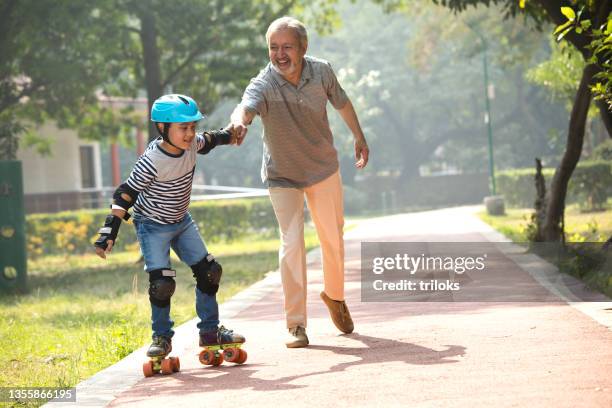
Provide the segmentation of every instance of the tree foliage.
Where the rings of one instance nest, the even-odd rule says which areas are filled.
[[[0,0],[0,12],[4,21],[0,28],[0,50],[3,56],[0,65],[0,118],[3,124],[0,134],[7,145],[16,146],[16,135],[29,125],[35,125],[49,119],[55,120],[59,126],[77,129],[81,137],[96,139],[115,139],[142,124],[147,113],[136,115],[129,103],[119,108],[109,103],[100,104],[98,100],[116,97],[145,97],[149,107],[156,98],[169,91],[188,94],[197,99],[204,111],[210,112],[222,98],[237,96],[266,61],[264,34],[267,26],[275,17],[294,12],[316,21],[318,30],[328,30],[334,25],[333,2],[292,0],[232,0],[183,0],[179,2],[160,0],[101,0],[94,2],[74,0]],[[149,127],[150,138],[157,133]],[[13,157],[15,149],[6,149]]]
[[[591,64],[598,64],[602,70],[594,76],[595,81],[592,86],[592,90],[597,100],[604,100],[607,104],[609,109],[612,110],[612,13],[609,13],[605,21],[599,21],[600,25],[597,27],[592,26],[594,23],[592,13],[584,12],[589,10],[593,7],[588,1],[576,1],[573,7],[566,6],[561,8],[561,12],[568,19],[564,23],[557,26],[554,32],[557,36],[557,41],[561,41],[568,33],[574,32],[577,34],[582,34],[590,31],[590,37],[591,41],[588,47],[591,55],[587,62]]]
[[[422,166],[433,172],[448,169],[477,173],[486,169],[486,128],[483,122],[484,92],[482,57],[482,44],[467,23],[473,24],[488,37],[491,75],[496,89],[493,105],[493,120],[497,159],[502,167],[529,165],[533,159],[524,157],[526,151],[535,151],[542,155],[553,156],[559,153],[557,144],[549,145],[546,135],[563,116],[563,110],[547,101],[543,92],[523,80],[522,72],[533,59],[542,57],[541,52],[547,42],[542,34],[529,30],[513,20],[499,24],[495,12],[482,8],[457,17],[444,8],[423,1],[412,3],[418,11],[408,13],[404,10],[384,14],[371,5],[340,11],[345,24],[330,37],[312,40],[312,52],[331,61],[343,85],[353,100],[373,152],[369,171],[383,171],[400,174],[403,183],[417,174]],[[331,117],[336,136],[343,136],[339,150],[350,164],[352,137],[332,113]],[[513,38],[526,38],[524,48],[512,46]],[[361,53],[351,52],[355,43],[360,44]],[[376,29],[380,25],[386,25],[386,30]]]
[[[96,99],[94,91],[109,73],[105,65],[108,49],[98,49],[99,39],[104,37],[111,44],[116,38],[115,33],[93,13],[89,3],[76,0],[68,0],[60,2],[48,0],[1,0],[0,13],[4,18],[0,28],[0,120],[2,127],[0,134],[1,158],[15,158],[17,144],[15,135],[25,130],[28,124],[41,123],[51,116],[60,119],[79,110],[81,106],[94,103]]]

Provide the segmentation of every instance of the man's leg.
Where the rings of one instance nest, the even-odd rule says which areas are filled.
[[[329,309],[332,320],[338,329],[345,333],[351,333],[354,328],[353,322],[348,309],[344,300],[344,248],[343,229],[344,223],[342,185],[340,174],[336,173],[319,183],[305,189],[307,200],[311,215],[316,227],[322,251],[324,280],[324,289],[321,293],[321,297]]]
[[[342,186],[339,171],[335,174],[316,184],[305,189],[308,206],[315,225],[321,246],[324,277],[324,291],[331,299],[339,301],[344,300],[344,251],[343,228],[344,224]]]
[[[304,215],[303,211],[304,201],[304,196],[301,190],[290,188],[269,188],[270,196],[276,217],[280,228],[281,244],[279,251],[279,263],[285,300],[286,323],[288,328],[294,328],[298,326],[306,327],[306,287],[307,283],[306,274],[306,264],[304,234]]]

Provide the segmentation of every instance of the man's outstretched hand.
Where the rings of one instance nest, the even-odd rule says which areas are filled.
[[[244,124],[229,123],[223,130],[230,132],[231,136],[229,145],[235,145],[239,146],[243,142],[247,132],[247,128]]]
[[[369,157],[369,149],[365,138],[360,138],[355,140],[354,145],[355,151],[356,167],[360,169],[364,168],[367,165]]]
[[[243,142],[247,133],[247,126],[241,123],[233,123],[234,130],[236,137],[236,145],[240,146]]]

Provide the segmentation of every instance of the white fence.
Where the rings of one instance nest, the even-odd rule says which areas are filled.
[[[82,189],[77,191],[30,195],[25,195],[26,213],[55,212],[87,208],[104,208],[110,205],[115,187],[105,187],[100,189]],[[245,198],[268,196],[268,190],[260,188],[226,186],[208,185],[193,185],[191,200],[196,201]]]

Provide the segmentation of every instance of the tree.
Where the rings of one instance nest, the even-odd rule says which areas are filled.
[[[116,37],[91,11],[91,7],[85,2],[74,0],[58,1],[40,0],[1,0],[0,13],[3,17],[3,22],[0,26],[0,119],[0,159],[15,159],[18,146],[17,135],[28,130],[28,124],[39,123],[50,117],[60,117],[79,111],[81,106],[95,102],[95,90],[108,73],[105,67],[106,53],[98,49],[99,38],[105,38],[111,43]]]
[[[312,3],[301,0],[236,0],[229,2],[218,0],[185,0],[178,2],[159,0],[101,0],[94,3],[75,0],[58,1],[48,0],[0,0],[0,11],[5,20],[0,30],[0,50],[3,56],[0,68],[0,111],[2,140],[13,158],[16,150],[16,137],[24,128],[24,123],[38,123],[52,117],[60,126],[77,129],[81,137],[100,139],[114,139],[138,125],[143,119],[130,114],[130,107],[120,110],[100,104],[98,100],[106,96],[135,97],[146,94],[149,109],[154,100],[167,91],[189,94],[198,100],[203,111],[210,112],[223,97],[237,97],[264,62],[266,57],[263,35],[268,24],[275,18],[293,11],[315,18],[320,29],[329,29],[333,23],[333,12],[323,0]],[[155,128],[149,122],[149,139],[158,136]]]
[[[596,55],[595,62],[591,59],[593,52],[590,44],[594,34],[593,30],[605,24],[612,9],[612,2],[605,0],[594,0],[586,2],[580,1],[581,11],[585,19],[591,20],[591,26],[566,32],[565,39],[577,49],[583,57],[587,64],[583,70],[580,82],[574,99],[568,127],[568,136],[565,151],[553,178],[546,210],[546,217],[544,225],[544,238],[548,241],[558,241],[562,239],[563,229],[562,224],[568,183],[580,157],[583,143],[587,116],[592,95],[591,86],[595,76],[601,73],[605,65],[605,61],[601,60],[602,55]],[[505,17],[518,15],[519,7],[523,6],[526,14],[532,17],[539,23],[547,22],[559,26],[566,23],[567,19],[562,12],[562,8],[567,7],[571,8],[574,4],[569,1],[537,0],[522,1],[510,0],[433,0],[457,12],[465,10],[470,6],[496,4],[502,4],[506,9]],[[601,117],[610,137],[612,137],[612,113],[603,100],[598,100],[597,104]]]
[[[310,42],[311,52],[331,61],[343,86],[353,101],[374,154],[366,172],[385,172],[397,175],[402,188],[419,174],[419,168],[425,165],[433,171],[442,170],[442,164],[466,172],[478,172],[486,166],[486,145],[483,141],[483,64],[472,56],[480,56],[481,45],[465,22],[476,22],[482,31],[493,38],[489,43],[492,73],[496,83],[496,97],[493,114],[498,154],[502,166],[530,165],[532,160],[524,161],[525,151],[535,151],[539,154],[552,155],[559,151],[549,147],[546,138],[532,136],[548,134],[550,124],[559,121],[564,113],[562,106],[548,103],[543,92],[522,79],[523,67],[547,44],[542,35],[522,27],[519,22],[509,21],[500,24],[488,9],[471,12],[458,18],[446,9],[423,1],[413,5],[409,13],[402,12],[384,13],[374,5],[344,6],[338,10],[344,23],[331,38],[314,36]],[[333,113],[330,117],[335,136],[339,136],[341,161],[352,162],[352,139],[344,126]],[[513,38],[525,38],[525,47],[519,50],[511,44]],[[350,173],[345,174],[351,166],[343,167],[343,181],[350,183]],[[493,35],[504,30],[509,32],[508,38]],[[361,52],[354,52],[354,44],[359,44]]]
[[[123,35],[119,47],[124,51],[115,62],[120,71],[121,80],[112,82],[103,88],[108,95],[127,95],[136,96],[145,89],[149,111],[155,99],[165,93],[172,92],[188,94],[200,102],[200,108],[205,112],[212,112],[218,102],[225,98],[239,96],[250,80],[266,62],[264,32],[271,21],[290,12],[305,15],[311,14],[318,22],[317,27],[323,30],[331,28],[334,21],[334,10],[322,0],[307,2],[303,0],[234,0],[229,2],[221,0],[185,0],[178,2],[169,2],[165,0],[110,0],[111,8],[102,11]],[[149,141],[159,135],[153,123],[149,122]]]
[[[273,2],[237,0],[231,2],[192,0],[173,2],[158,0],[115,0],[115,7],[125,18],[119,22],[117,28],[125,33],[121,47],[127,51],[120,62],[126,73],[126,80],[108,93],[130,93],[134,96],[142,89],[146,90],[149,110],[155,99],[168,91],[188,94],[200,102],[204,111],[210,112],[221,98],[238,95],[259,66],[265,61],[262,32],[271,20],[286,13],[297,3],[293,0],[282,0]],[[151,122],[149,128],[149,140],[159,135]]]
[[[594,76],[595,83],[591,87],[596,100],[602,100],[608,103],[608,108],[612,111],[612,63],[610,59],[612,56],[612,13],[607,15],[607,21],[601,22],[601,27],[593,26],[594,22],[586,11],[592,8],[592,4],[583,0],[579,1],[574,1],[574,8],[565,6],[560,8],[562,13],[568,20],[560,25],[555,29],[554,34],[558,34],[557,41],[561,41],[567,34],[573,31],[578,34],[582,34],[586,30],[591,29],[590,42],[589,48],[592,53],[588,63],[599,65],[602,71]]]

